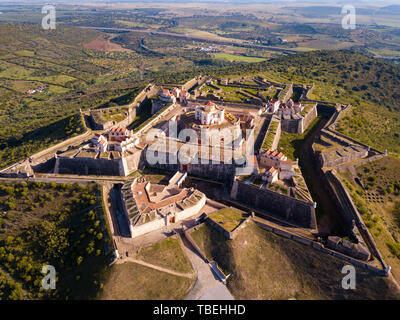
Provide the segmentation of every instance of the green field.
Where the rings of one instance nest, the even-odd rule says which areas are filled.
[[[256,57],[252,57],[236,55],[229,54],[223,53],[218,53],[213,56],[217,59],[222,59],[227,60],[230,62],[248,62],[248,63],[264,61],[266,59]]]

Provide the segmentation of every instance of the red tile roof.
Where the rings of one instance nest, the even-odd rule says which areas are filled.
[[[273,167],[271,167],[268,171],[269,173],[273,174],[278,171]]]
[[[214,106],[217,104],[213,103],[215,102],[209,101],[204,105],[208,106],[212,107],[210,106]]]

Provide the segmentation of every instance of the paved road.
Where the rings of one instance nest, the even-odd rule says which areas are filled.
[[[197,274],[197,278],[196,282],[194,286],[184,299],[187,300],[235,300],[231,294],[226,287],[218,278],[212,271],[209,265],[198,255],[190,244],[185,238],[186,237],[181,237],[184,244],[184,249],[195,270]]]

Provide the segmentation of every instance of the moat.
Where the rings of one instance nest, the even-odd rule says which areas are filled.
[[[340,236],[345,236],[346,234],[341,217],[338,214],[337,204],[325,190],[325,184],[321,177],[322,173],[313,154],[312,145],[322,128],[327,124],[330,114],[326,113],[320,113],[321,117],[312,129],[306,136],[303,142],[295,153],[298,158],[305,179],[308,187],[313,198],[317,203],[316,214],[319,233],[323,235],[332,234]]]

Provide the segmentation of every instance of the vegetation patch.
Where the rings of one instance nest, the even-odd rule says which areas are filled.
[[[179,272],[184,273],[189,273],[193,272],[192,266],[185,253],[180,243],[179,239],[170,238],[149,246],[141,249],[139,253],[137,254],[137,258],[152,264],[156,265]]]
[[[221,226],[230,233],[232,231],[241,224],[248,216],[248,214],[247,214],[242,211],[232,207],[226,207],[210,214],[208,217]]]
[[[80,185],[33,182],[1,183],[0,188],[0,204],[2,213],[0,219],[0,267],[16,280],[21,283],[26,291],[28,299],[86,299],[95,298],[104,278],[106,268],[112,253],[112,243],[103,209],[101,191],[97,184]],[[44,265],[53,265],[56,270],[57,281],[55,290],[43,290],[41,284],[43,276],[41,270]]]

